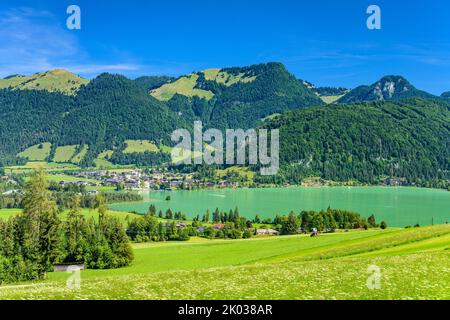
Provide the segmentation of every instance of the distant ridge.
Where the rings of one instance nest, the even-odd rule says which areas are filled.
[[[444,100],[450,101],[450,91],[446,92],[444,92],[441,96],[441,98],[446,99]]]
[[[66,70],[62,69],[57,69],[53,70],[47,71],[28,76],[18,75],[12,75],[0,80],[0,89],[9,88],[15,90],[23,90],[27,89],[32,90],[45,90],[51,92],[57,92],[69,95],[74,95],[82,85],[86,85],[89,81]]]
[[[423,91],[419,90],[412,85],[408,80],[401,76],[386,76],[370,86],[360,86],[352,90],[337,101],[339,103],[349,103],[371,101],[388,101],[397,100],[415,97],[429,99],[438,99],[438,97]]]

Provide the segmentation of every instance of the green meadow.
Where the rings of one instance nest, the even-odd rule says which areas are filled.
[[[322,96],[319,98],[323,99],[321,100],[327,104],[331,104],[335,102],[344,96],[345,95],[338,95],[334,96]]]
[[[50,155],[51,147],[51,143],[44,143],[36,145],[30,147],[17,155],[19,157],[26,158],[32,161],[43,161]]]
[[[147,140],[126,140],[125,143],[127,146],[125,150],[124,151],[125,154],[134,153],[156,152],[160,151],[158,147],[153,143]]]
[[[118,212],[110,210],[109,211],[108,209],[107,214],[115,217],[120,219],[123,224],[124,222],[124,224],[130,219],[137,217],[137,215],[132,213],[128,213]],[[18,214],[23,211],[20,209],[0,209],[0,219],[7,219]],[[98,213],[96,210],[82,209],[82,213],[86,219],[95,218],[93,219],[98,220]],[[65,210],[61,215],[60,217],[62,220],[66,220],[68,214],[68,210]]]
[[[70,274],[60,273],[50,273],[44,281],[0,288],[0,299],[270,299],[450,299],[450,275],[449,271],[450,251],[450,224],[431,227],[341,232],[312,238],[308,236],[295,236],[260,238],[245,240],[207,240],[196,238],[184,243],[155,243],[134,245],[135,260],[131,266],[114,270],[88,270],[81,273],[81,289],[68,289],[65,283]],[[379,266],[381,273],[380,288],[371,290],[367,287],[368,268],[373,265]]]
[[[103,168],[112,167],[113,165],[109,160],[108,162],[107,157],[111,157],[114,151],[110,150],[106,150],[102,152],[101,152],[94,161],[95,166],[99,168]]]
[[[9,219],[9,218],[14,216],[22,212],[22,209],[0,209],[0,219]]]
[[[69,163],[72,158],[75,154],[77,146],[75,145],[71,145],[69,146],[62,146],[57,148],[55,152],[54,161],[58,163]]]
[[[81,85],[86,85],[89,81],[67,71],[62,69],[58,69],[39,73],[29,76],[16,76],[5,79],[0,79],[0,89],[8,88],[19,89],[23,90],[23,89],[46,90],[52,92],[59,92],[71,95],[73,95],[77,92]]]
[[[46,170],[46,172],[53,173],[63,171],[77,171],[81,168],[73,164],[67,163],[43,162],[45,161],[31,161],[26,164],[19,166],[11,166],[5,168],[6,172],[13,174],[29,174],[38,168],[42,168]]]
[[[197,81],[199,77],[197,74],[191,74],[191,75],[180,78],[174,82],[166,84],[152,91],[151,90],[151,95],[158,99],[163,101],[167,101],[171,99],[175,94],[181,94],[190,97],[197,96],[209,100],[213,98],[214,94],[210,91],[200,89],[196,89]]]

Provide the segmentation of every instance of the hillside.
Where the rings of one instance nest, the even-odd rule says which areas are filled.
[[[72,97],[57,93],[52,93],[43,90],[39,91],[35,90],[5,90],[0,90],[0,163],[14,163],[16,154],[23,151],[32,146],[49,142],[56,141],[60,134],[63,125],[64,113],[70,111],[72,104]],[[43,160],[47,153],[43,152],[38,153],[38,159],[32,149],[21,155],[25,156],[29,155],[31,160]],[[37,146],[34,151],[39,151],[39,147]]]
[[[446,92],[444,92],[441,96],[441,98],[446,99],[444,100],[450,101],[450,91]]]
[[[132,80],[116,75],[103,74],[89,82],[64,70],[47,71],[29,77],[11,76],[1,81],[4,89],[0,91],[0,129],[0,162],[15,163],[16,156],[35,161],[54,160],[58,162],[75,161],[83,165],[92,164],[103,152],[108,152],[112,161],[130,163],[155,162],[155,155],[143,154],[139,155],[123,153],[125,140],[146,140],[157,145],[163,142],[169,144],[170,134],[174,128],[190,128],[195,120],[203,120],[205,127],[232,128],[249,128],[261,123],[265,117],[302,107],[322,105],[321,99],[304,84],[293,76],[279,62],[240,68],[210,69],[175,79],[163,76],[142,77]],[[73,149],[87,145],[85,151],[77,150],[77,155]],[[51,146],[50,151],[41,149],[42,144]]]
[[[134,81],[141,85],[147,90],[149,91],[162,86],[166,84],[175,80],[175,78],[166,76],[141,76],[143,77],[136,78]]]
[[[411,99],[400,102],[377,102],[348,105],[332,105],[327,107],[303,109],[290,112],[265,122],[264,127],[280,129],[280,160],[283,165],[282,175],[287,179],[294,182],[301,176],[318,176],[331,180],[346,180],[356,179],[367,182],[375,182],[379,176],[403,177],[411,180],[420,179],[430,180],[435,179],[448,179],[450,167],[448,160],[450,156],[449,140],[450,132],[450,106],[444,102],[432,101],[420,99]]]
[[[134,244],[135,261],[130,267],[114,270],[88,270],[81,273],[82,283],[81,290],[66,289],[67,273],[50,273],[48,279],[42,282],[25,284],[18,286],[0,287],[0,299],[170,299],[351,299],[450,299],[448,288],[450,280],[447,270],[447,262],[450,257],[449,246],[450,229],[448,225],[423,228],[375,230],[328,234],[313,238],[306,236],[293,236],[225,241],[213,241],[198,239],[185,243]],[[374,265],[381,269],[381,287],[377,290],[369,290],[367,286],[369,276],[368,267]]]
[[[414,97],[428,99],[437,99],[439,98],[426,92],[416,89],[406,78],[399,76],[386,76],[370,86],[360,86],[352,90],[339,99],[337,102],[342,103],[349,103],[369,101],[386,101],[397,100]]]
[[[61,69],[53,70],[39,73],[29,76],[15,75],[0,79],[0,89],[4,89],[7,88],[17,90],[46,90],[50,92],[57,92],[69,95],[74,95],[82,85],[86,85],[89,81],[78,76],[68,71]]]
[[[60,141],[64,141],[64,145],[71,144],[88,144],[90,147],[84,161],[89,163],[95,159],[98,154],[106,150],[116,149],[119,153],[126,148],[125,140],[146,140],[169,143],[171,134],[175,129],[189,126],[182,119],[170,111],[165,104],[148,95],[147,91],[133,81],[118,75],[103,74],[92,81],[84,88],[80,90],[74,101],[76,108],[64,117],[64,123],[60,136]]]
[[[151,91],[151,95],[163,101],[167,101],[171,109],[181,115],[188,121],[200,118],[208,127],[221,128],[247,128],[254,127],[264,118],[273,114],[279,113],[298,108],[323,105],[323,101],[303,83],[290,74],[282,64],[276,63],[269,63],[240,68],[209,69],[186,76]]]
[[[308,88],[309,89],[322,99],[322,101],[328,104],[334,103],[335,102],[341,98],[351,90],[346,88],[340,87],[317,87],[311,83],[306,81],[302,81]]]
[[[179,94],[189,97],[194,97],[194,96],[208,100],[212,99],[215,95],[213,91],[199,89],[205,81],[210,81],[229,87],[234,84],[241,83],[249,83],[256,80],[256,74],[249,70],[246,72],[230,72],[226,69],[208,69],[203,71],[193,73],[189,75],[181,77],[169,83],[164,84],[160,88],[156,88],[151,91],[151,95],[158,99],[166,101],[170,100],[174,95]]]
[[[0,162],[12,162],[16,154],[31,160],[53,159],[58,162],[70,161],[90,165],[102,151],[115,149],[120,154],[126,147],[125,140],[149,140],[157,142],[169,142],[171,133],[175,128],[188,127],[184,120],[169,110],[165,104],[148,95],[147,91],[139,84],[122,76],[104,74],[82,87],[75,97],[45,91],[27,90],[0,90],[0,143]],[[51,147],[50,153],[40,149],[41,144]],[[155,160],[153,156],[148,156],[150,162]],[[133,153],[127,157],[133,157]]]

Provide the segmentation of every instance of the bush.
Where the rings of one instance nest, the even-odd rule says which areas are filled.
[[[385,229],[387,228],[387,223],[384,221],[383,220],[380,224],[380,228],[384,230]]]
[[[0,255],[0,285],[24,281],[35,280],[42,278],[42,274],[39,267],[37,263],[29,260],[25,260],[20,256],[16,256],[9,258],[4,257]]]
[[[246,229],[243,234],[243,238],[246,239],[248,239],[252,237],[252,231],[251,233],[250,229]]]

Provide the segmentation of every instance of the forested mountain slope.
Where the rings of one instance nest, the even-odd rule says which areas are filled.
[[[189,75],[151,91],[152,95],[161,100],[167,102],[172,110],[184,116],[187,120],[200,119],[209,127],[220,128],[250,128],[260,123],[261,119],[274,114],[300,108],[324,105],[323,101],[301,81],[290,74],[281,63],[269,63],[240,68],[211,69]]]
[[[284,167],[284,174],[291,177],[315,175],[334,180],[345,180],[356,179],[369,182],[375,181],[379,176],[403,177],[411,180],[424,179],[449,179],[450,159],[450,105],[444,102],[414,99],[396,102],[379,102],[336,105],[325,107],[296,110],[277,117],[265,123],[266,128],[280,128],[280,160]]]
[[[386,76],[370,86],[360,86],[352,90],[337,101],[340,103],[348,103],[370,101],[385,101],[398,100],[415,97],[417,98],[432,99],[439,99],[438,97],[416,88],[406,79],[400,76]]]
[[[123,142],[128,139],[143,139],[158,142],[168,142],[172,131],[177,128],[188,127],[184,120],[169,110],[168,106],[152,97],[148,93],[141,85],[122,76],[117,75],[103,74],[81,88],[75,97],[45,91],[27,90],[0,90],[0,156],[3,163],[14,159],[16,154],[31,146],[46,142],[52,143],[52,147],[74,145],[88,145],[89,149],[83,163],[90,164],[95,157],[105,149],[124,149]]]

